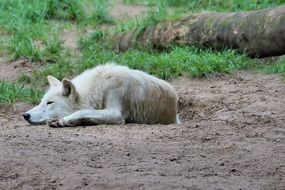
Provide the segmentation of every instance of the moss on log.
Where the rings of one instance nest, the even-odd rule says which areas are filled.
[[[232,48],[244,52],[253,57],[265,57],[285,54],[285,6],[281,6],[276,8],[271,8],[248,12],[230,13],[225,13],[209,12],[190,15],[183,19],[176,21],[159,23],[153,26],[149,26],[120,34],[115,36],[114,44],[119,51],[124,51],[133,48],[150,48],[162,50],[168,48],[173,44],[204,47],[208,47],[219,50],[225,48]]]

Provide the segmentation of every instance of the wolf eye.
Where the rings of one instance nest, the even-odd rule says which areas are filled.
[[[48,105],[53,103],[53,101],[48,101],[47,104]]]

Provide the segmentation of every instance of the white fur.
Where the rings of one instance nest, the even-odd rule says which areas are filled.
[[[44,123],[51,119],[60,119],[57,125],[64,126],[74,126],[88,124],[121,124],[127,122],[151,124],[163,124],[180,123],[177,114],[177,94],[170,84],[162,80],[137,70],[132,70],[127,67],[108,63],[110,64],[98,66],[92,69],[86,71],[76,77],[71,82],[65,79],[61,82],[51,76],[48,77],[50,88],[44,96],[40,104],[34,108],[27,112],[31,116],[28,121],[35,124]]]

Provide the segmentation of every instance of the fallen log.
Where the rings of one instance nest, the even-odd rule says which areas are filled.
[[[236,49],[239,51],[247,53],[250,57],[264,57],[275,56],[285,54],[285,6],[278,7],[248,12],[226,13],[209,12],[194,14],[192,14],[183,19],[176,21],[159,23],[153,26],[149,26],[120,34],[115,36],[113,43],[118,51],[124,51],[133,48],[148,48],[162,50],[169,48],[173,44],[177,44],[187,46],[209,47],[218,50],[229,48]]]

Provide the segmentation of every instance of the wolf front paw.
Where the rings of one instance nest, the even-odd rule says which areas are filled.
[[[47,123],[49,127],[56,128],[64,127],[64,125],[62,119],[52,119],[47,122]]]

